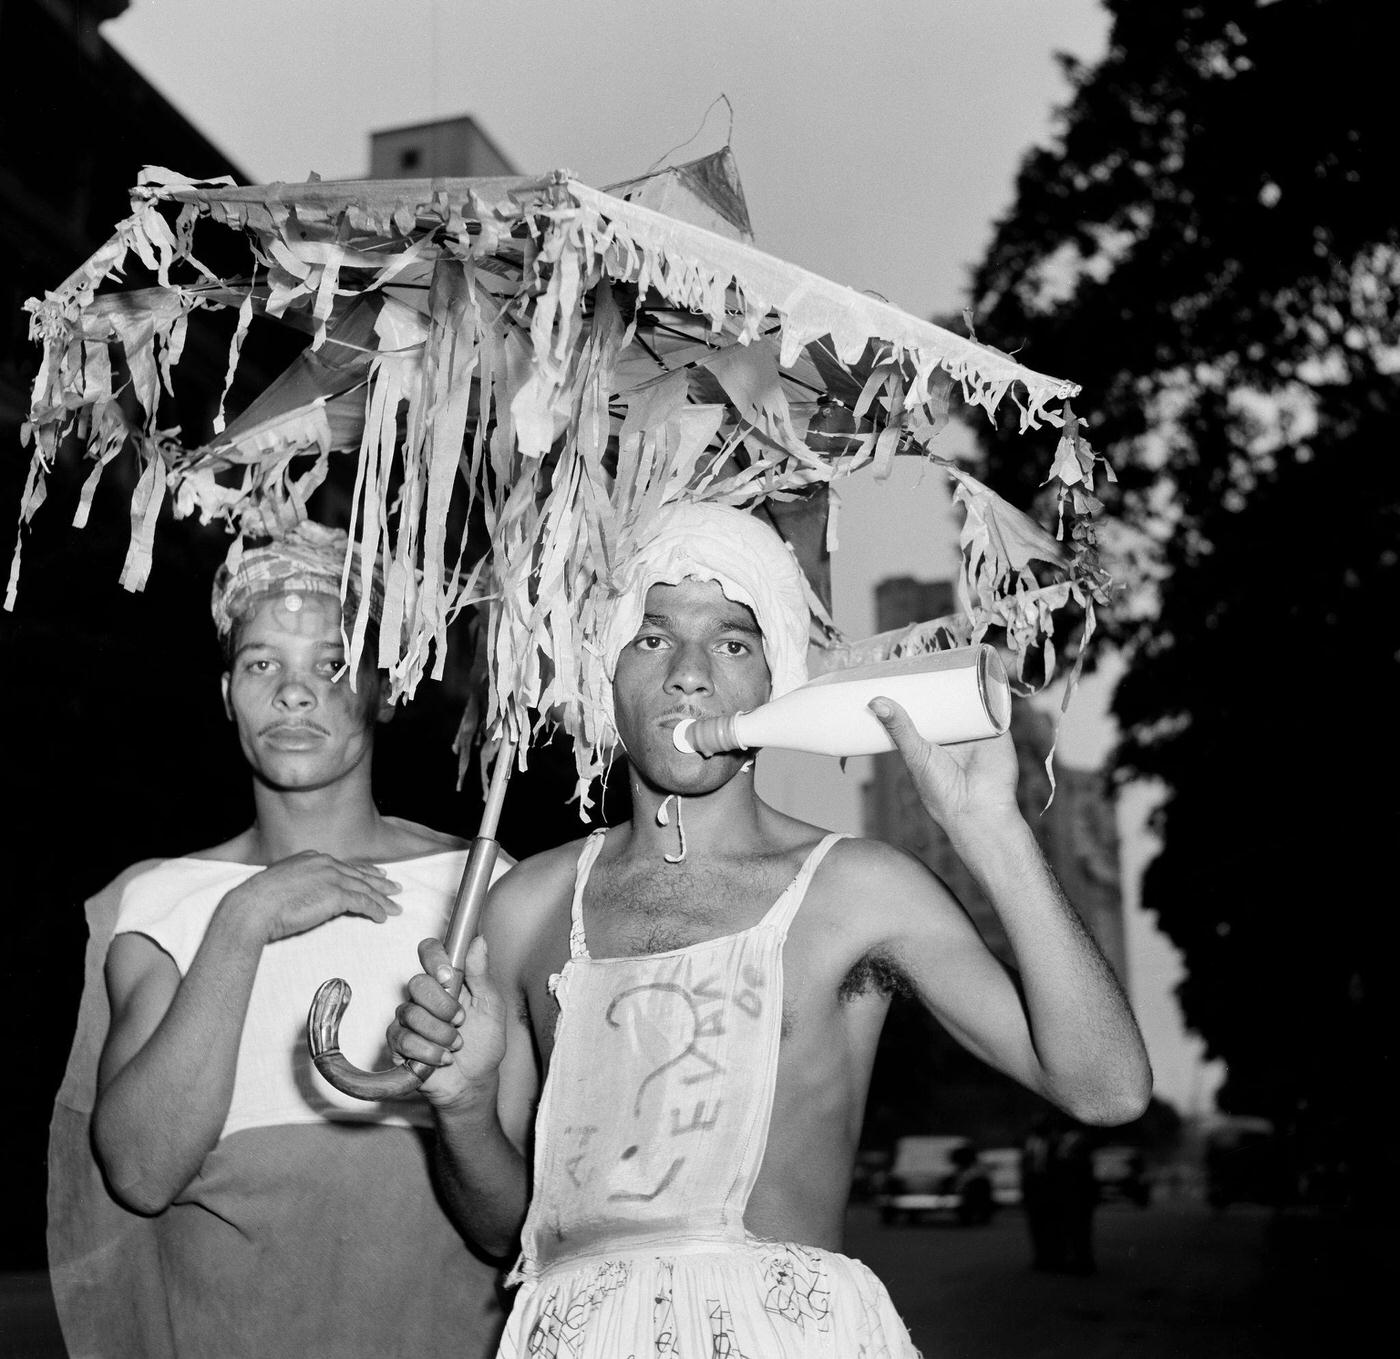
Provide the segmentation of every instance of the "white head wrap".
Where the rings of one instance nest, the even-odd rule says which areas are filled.
[[[614,596],[603,611],[598,632],[598,650],[609,682],[614,673],[619,655],[641,626],[648,589],[655,584],[676,584],[687,578],[717,581],[726,597],[751,609],[762,634],[763,648],[771,679],[770,697],[776,697],[806,682],[810,614],[800,566],[791,549],[774,529],[752,514],[712,503],[684,502],[663,508],[649,527],[647,535],[613,575]],[[611,715],[611,692],[605,710]]]

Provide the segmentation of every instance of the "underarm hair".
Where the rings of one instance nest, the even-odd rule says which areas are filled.
[[[838,994],[843,1002],[874,992],[892,997],[897,996],[907,998],[914,996],[914,989],[906,974],[892,955],[882,950],[873,950],[862,957],[850,970],[842,981]]]

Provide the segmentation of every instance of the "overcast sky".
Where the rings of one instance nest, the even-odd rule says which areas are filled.
[[[470,113],[522,173],[565,168],[596,187],[732,145],[760,248],[926,317],[961,311],[967,274],[1011,200],[1019,158],[1053,132],[1053,110],[1070,96],[1054,53],[1095,61],[1103,54],[1108,18],[1093,0],[595,0],[136,0],[102,33],[239,167],[256,181],[365,175],[370,131]],[[954,560],[943,478],[902,464],[891,484],[850,484],[843,494],[840,549],[834,561],[835,619],[853,637],[872,632],[871,591],[876,580],[892,575],[948,576]],[[1173,952],[1136,907],[1136,873],[1151,847],[1141,831],[1148,798],[1138,794],[1122,807],[1132,987],[1164,1096],[1186,1109],[1206,1098],[1218,1076],[1203,1076],[1167,992],[1179,969]],[[830,761],[779,762],[770,756],[766,791],[798,813],[856,831],[864,761],[853,761],[843,777]],[[1101,684],[1075,702],[1062,733],[1061,751],[1072,763],[1091,767],[1111,743]],[[1050,463],[1054,431],[1027,435],[1027,456]],[[1063,377],[1053,354],[1025,354],[1029,366]],[[195,177],[206,167],[170,166]]]
[[[247,173],[259,180],[363,175],[369,131],[470,112],[524,173],[565,167],[595,186],[637,175],[694,135],[675,161],[733,144],[760,247],[853,287],[873,289],[918,315],[960,306],[965,266],[980,254],[988,222],[1006,208],[1018,156],[1047,130],[1049,110],[1068,95],[1051,53],[1062,49],[1093,59],[1102,52],[1107,20],[1092,0],[720,0],[278,0],[133,0],[127,12],[102,32]]]

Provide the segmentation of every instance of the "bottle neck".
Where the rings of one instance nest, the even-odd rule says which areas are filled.
[[[735,720],[743,714],[738,713],[717,717],[697,719],[686,733],[686,740],[698,754],[709,756],[742,748],[735,735]]]

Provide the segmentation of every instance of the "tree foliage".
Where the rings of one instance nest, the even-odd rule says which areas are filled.
[[[1050,145],[1024,158],[1013,203],[972,280],[972,304],[980,337],[1081,382],[1093,441],[1118,471],[1119,572],[1127,579],[1111,627],[1129,665],[1113,702],[1122,730],[1117,773],[1161,781],[1160,852],[1147,873],[1143,900],[1184,955],[1188,974],[1180,992],[1187,1021],[1230,1066],[1223,1106],[1275,1116],[1303,1138],[1331,1140],[1331,1154],[1373,1115],[1370,1092],[1384,1089],[1393,1011],[1379,943],[1397,827],[1396,574],[1400,474],[1394,450],[1400,230],[1392,202],[1395,11],[1350,0],[1207,0],[1145,4],[1112,0],[1109,51],[1092,67],[1061,58],[1073,91]],[[1024,473],[1007,438],[994,429],[984,436],[992,480],[1003,490]]]

